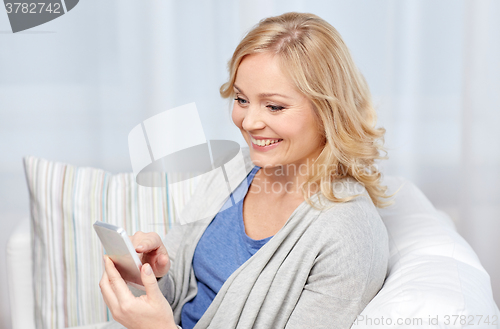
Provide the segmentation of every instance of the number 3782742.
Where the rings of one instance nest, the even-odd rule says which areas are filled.
[[[12,13],[35,14],[45,13],[60,14],[61,7],[60,3],[24,3],[16,2],[14,3],[5,3],[6,9],[8,14]]]

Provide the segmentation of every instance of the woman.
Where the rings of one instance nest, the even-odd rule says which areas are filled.
[[[137,232],[132,239],[145,264],[141,271],[147,294],[137,298],[132,295],[109,259],[105,258],[105,272],[100,284],[103,296],[115,319],[128,328],[185,328],[348,328],[382,286],[386,274],[388,258],[388,235],[375,206],[384,207],[385,187],[380,185],[380,174],[373,162],[379,158],[385,129],[374,128],[376,117],[365,81],[354,65],[347,48],[336,30],[317,15],[293,12],[262,20],[238,45],[229,64],[230,80],[221,87],[222,98],[234,97],[232,119],[249,145],[245,159],[249,165],[246,178],[233,193],[246,195],[236,205],[218,213],[215,217],[172,228],[163,243],[158,234]],[[189,205],[192,216],[210,204],[213,190],[219,188],[206,179],[198,188]]]

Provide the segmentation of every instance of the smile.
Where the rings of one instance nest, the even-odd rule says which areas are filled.
[[[278,139],[274,140],[270,139],[265,139],[257,140],[251,137],[251,141],[256,145],[261,146],[268,146],[282,141],[282,139]]]

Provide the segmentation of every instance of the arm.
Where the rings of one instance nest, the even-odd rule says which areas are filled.
[[[388,259],[388,244],[387,233],[382,222],[372,218],[368,220],[348,220],[332,225],[326,224],[318,237],[323,241],[327,241],[318,253],[298,301],[286,325],[286,329],[305,328],[350,328],[356,318],[380,289],[385,279]]]
[[[182,243],[184,239],[184,235],[186,231],[189,227],[189,225],[174,225],[169,231],[167,235],[163,239],[163,243],[168,253],[171,265],[167,273],[158,280],[159,287],[165,297],[170,304],[170,306],[174,304],[175,295],[176,289],[175,291],[176,286],[179,286],[183,283],[177,283],[179,279],[174,276],[174,270],[176,266],[178,266],[177,256],[179,247]]]

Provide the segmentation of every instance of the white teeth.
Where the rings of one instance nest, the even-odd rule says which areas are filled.
[[[262,146],[267,146],[275,143],[280,141],[279,139],[275,140],[257,140],[253,138],[251,138],[252,142],[257,145]]]

